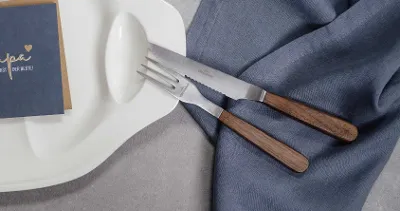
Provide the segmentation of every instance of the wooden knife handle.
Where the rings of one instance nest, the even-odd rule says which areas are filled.
[[[251,142],[276,159],[284,164],[291,169],[297,172],[303,172],[307,170],[309,165],[309,162],[307,158],[298,152],[291,148],[285,144],[269,136],[260,130],[230,113],[226,111],[223,111],[219,118],[219,120],[231,129]]]
[[[264,99],[264,103],[299,120],[312,126],[328,134],[336,137],[340,139],[348,142],[352,142],[357,138],[358,134],[358,129],[353,125],[345,121],[338,118],[309,107],[305,105],[268,92],[267,93]]]

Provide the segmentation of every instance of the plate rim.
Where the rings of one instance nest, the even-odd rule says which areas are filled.
[[[50,175],[46,177],[41,178],[24,180],[20,182],[12,182],[1,184],[0,182],[0,192],[9,192],[30,190],[35,189],[48,187],[65,183],[69,182],[84,176],[100,166],[117,150],[127,141],[133,136],[142,130],[141,129],[133,133],[128,139],[124,140],[117,145],[113,148],[106,152],[97,154],[95,159],[91,159],[90,162],[83,162],[76,166],[76,168],[66,170],[66,172],[60,172],[56,175]],[[171,14],[174,13],[179,16],[179,24],[184,34],[186,32],[183,19],[181,15],[178,10],[169,3],[163,0],[152,0],[158,2],[165,5],[171,10]],[[173,111],[179,103],[177,99],[172,107],[163,115],[158,117],[155,121],[156,121],[164,117]],[[181,52],[177,52],[185,56],[186,56],[186,34],[183,36],[185,40],[182,40]],[[141,89],[138,94],[142,92]],[[147,124],[145,127],[150,126]],[[148,85],[148,82],[144,83]]]

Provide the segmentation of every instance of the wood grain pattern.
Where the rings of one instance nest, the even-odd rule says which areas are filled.
[[[219,120],[231,129],[249,141],[254,144],[273,157],[291,169],[295,171],[300,173],[305,171],[308,169],[309,163],[308,159],[304,156],[290,147],[283,143],[276,140],[260,130],[230,113],[226,111],[223,111],[219,118]]]
[[[353,125],[345,121],[333,116],[309,107],[303,104],[285,98],[271,93],[267,93],[264,99],[264,103],[299,120],[312,126],[330,135],[338,138],[345,141],[350,142],[354,141],[358,135],[358,129]]]

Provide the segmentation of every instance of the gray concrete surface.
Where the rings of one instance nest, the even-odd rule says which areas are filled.
[[[42,211],[46,210],[57,211],[83,210],[92,211],[112,211],[137,210],[156,211],[177,210],[204,211],[210,209],[211,197],[211,184],[213,149],[207,138],[183,107],[179,105],[172,113],[138,133],[129,140],[102,165],[84,177],[68,183],[52,187],[35,190],[12,193],[0,193],[0,211]],[[376,183],[364,207],[363,211],[400,211],[400,146],[398,146],[382,174]],[[183,17],[186,27],[189,26],[200,0],[167,0],[179,10]]]

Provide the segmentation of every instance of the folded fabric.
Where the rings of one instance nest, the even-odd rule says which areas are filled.
[[[304,154],[310,161],[310,169],[302,174],[294,173],[227,128],[218,124],[217,120],[198,108],[190,105],[184,105],[216,144],[216,151],[213,186],[213,209],[220,211],[255,210],[292,211],[297,210],[352,211],[361,210],[369,191],[385,165],[400,135],[400,2],[396,0],[362,0],[358,1],[338,0],[228,0],[203,0],[188,32],[188,57],[196,60],[259,86],[274,93],[300,101],[348,120],[358,126],[360,134],[353,144],[344,144],[333,138],[300,123],[260,103],[243,100],[233,101],[210,89],[198,84],[203,94],[209,99]]]

